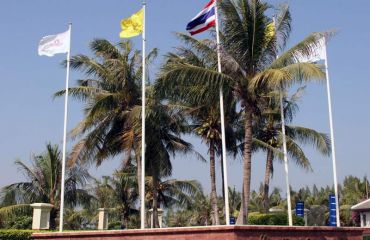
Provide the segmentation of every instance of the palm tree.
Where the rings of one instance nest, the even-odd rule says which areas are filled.
[[[265,185],[261,184],[257,192],[255,189],[251,194],[250,210],[253,212],[264,212],[264,191],[264,186]],[[285,202],[286,201],[282,199],[280,194],[281,190],[277,188],[274,188],[268,196],[268,201],[272,206],[284,208]],[[268,210],[267,212],[264,213],[268,213]]]
[[[192,197],[190,205],[186,206],[182,205],[169,208],[165,217],[166,225],[169,227],[177,227],[200,226],[208,226],[212,220],[212,210],[210,202],[210,198],[200,191],[196,195]]]
[[[216,170],[215,166],[216,148],[221,144],[217,144],[221,141],[221,132],[219,120],[219,109],[213,106],[209,107],[207,105],[206,109],[202,109],[196,114],[193,113],[192,115],[194,119],[194,132],[201,137],[203,141],[205,141],[208,146],[209,152],[210,174],[211,182],[211,188],[210,199],[212,210],[212,225],[218,225],[220,224],[217,201],[216,178]]]
[[[149,206],[151,206],[153,211],[153,227],[155,228],[159,227],[158,215],[154,215],[154,210],[156,209],[154,204],[157,204],[157,209],[161,206],[168,208],[191,208],[193,203],[193,199],[202,191],[201,185],[197,181],[193,180],[188,180],[168,179],[164,180],[158,179],[157,183],[158,184],[154,185],[154,177],[147,177],[146,181],[147,195],[146,197],[148,202]],[[153,192],[157,192],[157,200]],[[154,188],[157,191],[153,191]]]
[[[51,145],[49,142],[46,146],[46,151],[39,155],[34,156],[32,160],[32,167],[28,166],[19,160],[14,163],[19,167],[19,169],[26,177],[28,181],[14,183],[4,187],[1,192],[2,198],[14,204],[1,210],[5,211],[8,209],[14,209],[37,202],[48,203],[52,204],[54,207],[51,212],[50,221],[52,230],[56,227],[55,220],[59,211],[62,161],[61,158],[61,153],[57,145]],[[65,198],[67,207],[72,207],[78,204],[85,204],[90,200],[90,196],[85,190],[81,189],[86,183],[90,176],[87,170],[79,165],[75,165],[75,166],[66,170],[65,189]]]
[[[234,187],[233,189],[229,187],[228,189],[229,191],[229,199],[230,215],[234,217],[238,215],[238,212],[240,208],[241,202],[241,193],[236,190],[234,185]]]
[[[116,171],[114,175],[110,180],[110,185],[113,190],[113,199],[111,199],[115,204],[114,209],[120,213],[122,221],[126,228],[129,228],[130,224],[129,225],[129,220],[132,215],[139,215],[139,211],[136,208],[137,201],[139,196],[137,185],[136,172],[135,174],[136,168],[132,165],[120,171]],[[136,228],[137,226],[133,226]]]
[[[218,99],[217,94],[211,95],[207,94],[208,98],[201,98],[197,97],[193,98],[181,95],[165,96],[161,96],[161,90],[157,90],[157,94],[161,97],[167,97],[168,100],[175,102],[183,106],[187,106],[189,109],[186,113],[190,120],[190,128],[193,134],[200,137],[207,145],[209,154],[211,188],[210,199],[212,210],[212,225],[220,225],[218,204],[217,203],[216,176],[216,156],[222,156],[221,133],[220,111],[217,103]],[[227,151],[235,153],[236,149],[236,142],[237,138],[235,129],[239,119],[236,110],[236,105],[230,94],[229,96],[225,96],[225,103],[229,106],[226,110],[226,120],[225,118],[226,125]],[[192,46],[184,46],[179,49],[182,58],[190,62],[207,63],[209,60],[206,56],[200,55],[193,51]],[[198,85],[196,86],[181,85],[177,87],[177,91],[190,94],[195,91],[200,91],[206,94],[207,86]],[[213,62],[203,66],[207,68],[213,69],[217,62]],[[177,35],[183,40],[187,39],[187,36],[180,34]],[[223,167],[222,163],[223,159],[221,157],[221,167]],[[223,174],[223,169],[220,170]]]
[[[257,104],[261,98],[261,94],[307,80],[324,78],[324,74],[319,65],[310,63],[300,63],[296,61],[297,54],[309,55],[312,51],[319,38],[326,34],[320,33],[314,33],[292,48],[283,53],[276,59],[277,49],[283,49],[290,33],[291,27],[291,19],[289,11],[286,7],[278,15],[275,30],[271,32],[272,20],[267,14],[271,6],[259,0],[222,0],[220,4],[221,14],[221,31],[222,47],[221,51],[222,57],[223,73],[219,73],[216,69],[216,44],[212,40],[199,41],[191,37],[183,36],[183,40],[194,48],[193,53],[203,56],[206,62],[200,62],[194,57],[192,62],[185,56],[188,52],[179,52],[167,54],[167,59],[161,70],[157,89],[165,96],[178,96],[184,98],[202,98],[216,96],[221,87],[226,95],[231,94],[240,105],[244,117],[243,164],[243,185],[242,218],[242,223],[246,223],[247,219],[250,191],[253,130],[253,118],[258,112]],[[194,91],[178,92],[179,86],[186,86]],[[277,41],[275,35],[283,40]],[[196,89],[199,85],[206,88]]]
[[[153,223],[154,227],[159,227],[158,216],[158,212],[157,210],[160,205],[159,201],[161,196],[160,187],[160,180],[170,177],[172,174],[172,169],[171,156],[174,156],[178,153],[186,154],[191,153],[195,154],[199,159],[203,159],[201,155],[194,151],[192,145],[181,138],[181,134],[190,131],[186,121],[184,113],[184,107],[177,105],[172,105],[171,103],[163,104],[160,98],[155,97],[152,87],[148,87],[147,119],[146,121],[148,138],[146,140],[146,163],[146,171],[151,178],[151,182],[152,188],[150,188],[152,197],[151,205],[153,212]],[[184,182],[181,184],[177,182],[179,188],[188,191],[192,193],[195,188],[191,184]],[[135,125],[139,125],[137,120]]]
[[[72,132],[72,136],[83,137],[75,146],[70,158],[70,163],[92,161],[98,165],[106,159],[124,153],[123,167],[131,165],[131,154],[133,153],[136,160],[138,187],[140,193],[141,169],[140,149],[141,133],[141,108],[140,93],[141,71],[140,52],[132,50],[132,44],[128,41],[124,41],[114,46],[106,40],[95,40],[89,45],[96,58],[90,58],[84,55],[77,55],[71,59],[71,67],[83,71],[88,78],[79,81],[79,86],[70,89],[70,94],[74,97],[85,102],[85,118]],[[147,157],[146,172],[152,176],[155,183],[161,177],[170,176],[172,171],[170,156],[178,152],[186,153],[192,151],[192,146],[180,138],[180,134],[187,129],[186,122],[182,116],[181,111],[169,105],[162,104],[159,99],[152,97],[151,89],[149,85],[146,90],[148,94],[147,103],[146,121],[147,127],[146,151]],[[147,57],[149,63],[156,55],[155,48]],[[55,96],[63,95],[66,91],[60,91]],[[154,202],[153,213],[156,217],[156,206]]]
[[[69,163],[73,164],[77,162],[86,163],[93,163],[98,166],[105,160],[123,153],[123,165],[127,165],[131,158],[131,154],[134,154],[138,171],[136,171],[138,180],[138,189],[140,189],[141,167],[140,143],[141,139],[140,126],[133,124],[133,119],[140,119],[141,103],[141,78],[142,74],[141,55],[139,51],[134,51],[131,41],[123,41],[115,45],[104,39],[95,39],[90,44],[90,48],[94,55],[94,58],[84,55],[77,55],[71,58],[71,68],[78,70],[84,73],[86,78],[78,81],[78,86],[69,89],[69,94],[76,99],[85,103],[85,118],[75,128],[71,133],[72,137],[80,137],[80,139],[74,147],[69,159]],[[146,56],[149,63],[157,54],[156,48]],[[65,94],[65,90],[55,93],[55,96],[61,96]]]
[[[111,212],[112,219],[116,219],[127,228],[134,228],[139,227],[129,221],[132,216],[138,216],[139,212],[136,207],[139,195],[138,191],[136,173],[136,166],[131,164],[123,168],[114,172],[112,176],[103,176],[101,180],[94,179],[93,185],[89,188],[89,191],[93,197],[92,203],[89,207],[93,213],[94,216],[97,216],[97,208],[103,208],[107,209]]]
[[[343,186],[341,190],[342,194],[342,204],[349,205],[354,205],[361,201],[368,199],[368,189],[369,183],[366,176],[361,180],[360,178],[350,175],[346,176],[343,182]]]
[[[282,147],[282,141],[280,105],[280,97],[272,93],[272,96],[269,96],[266,104],[257,124],[255,132],[255,138],[268,145],[261,144],[260,146],[266,153],[266,165],[262,198],[264,207],[264,212],[267,213],[269,209],[269,193],[270,179],[274,168],[273,163],[274,159],[282,157],[279,151]],[[310,163],[300,146],[303,144],[310,144],[320,152],[325,155],[330,155],[330,142],[328,136],[312,129],[299,126],[286,125],[287,133],[287,148],[290,158],[295,161],[296,164],[306,170],[312,170]],[[284,99],[284,105],[283,105],[286,124],[292,122],[294,115],[297,113],[298,109],[297,101],[300,97],[304,88],[299,88],[296,93],[295,92],[289,100],[286,96]]]

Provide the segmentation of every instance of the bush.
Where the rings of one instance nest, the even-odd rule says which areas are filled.
[[[251,213],[248,218],[248,224],[255,225],[288,225],[288,217],[286,213],[271,214]],[[299,217],[293,216],[293,225],[298,226],[304,226],[304,219]]]
[[[30,240],[32,239],[31,236],[33,232],[34,231],[28,230],[0,230],[0,239],[3,240]]]
[[[108,230],[118,230],[123,229],[123,226],[121,221],[117,221],[113,222],[110,222],[108,225]]]
[[[10,220],[6,222],[5,227],[5,228],[10,229],[27,229],[31,229],[32,225],[32,217],[28,216],[17,216],[10,219]]]

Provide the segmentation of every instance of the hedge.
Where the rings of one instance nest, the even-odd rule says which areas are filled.
[[[13,229],[15,230],[0,230],[0,239],[3,240],[30,240],[32,239],[31,236],[33,232],[34,231],[28,230],[17,230]]]
[[[248,224],[255,225],[288,225],[288,217],[286,213],[263,214],[260,213],[250,213],[248,219]],[[304,219],[299,217],[293,216],[293,225],[298,226],[304,226]]]

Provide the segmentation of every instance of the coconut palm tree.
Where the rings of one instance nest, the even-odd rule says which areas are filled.
[[[115,45],[104,39],[95,39],[90,44],[90,48],[95,57],[90,57],[86,55],[76,55],[71,58],[71,68],[80,71],[86,75],[84,79],[78,81],[78,86],[69,88],[69,94],[74,98],[83,102],[85,105],[84,111],[85,117],[71,132],[72,137],[76,137],[80,138],[78,142],[74,147],[68,162],[72,165],[77,162],[86,163],[92,163],[98,166],[104,161],[110,158],[123,154],[122,164],[125,165],[131,160],[131,154],[134,153],[137,169],[138,187],[140,190],[141,168],[140,142],[141,140],[140,125],[133,126],[133,119],[140,119],[141,103],[141,81],[142,71],[141,60],[142,58],[140,52],[133,49],[133,44],[129,41],[122,41]],[[154,49],[146,56],[148,64],[156,55],[158,50]],[[55,93],[55,96],[61,96],[65,94],[65,90]]]
[[[262,197],[264,209],[264,212],[267,213],[270,205],[269,202],[269,193],[270,179],[274,168],[273,165],[274,159],[282,160],[282,155],[279,151],[282,147],[281,116],[280,96],[272,93],[266,102],[266,106],[261,114],[255,130],[255,138],[264,142],[268,146],[261,144],[260,146],[266,153],[266,164],[263,190]],[[289,156],[300,167],[307,170],[312,170],[309,160],[303,151],[300,146],[304,144],[308,144],[312,146],[321,153],[325,155],[330,155],[330,142],[329,138],[326,134],[318,132],[312,129],[299,126],[286,125],[287,132],[286,136],[287,142],[287,148]],[[283,105],[286,124],[290,124],[298,110],[297,102],[301,95],[305,87],[300,87],[290,98],[284,97]]]
[[[59,211],[60,197],[61,175],[62,166],[61,153],[57,145],[53,145],[49,143],[46,146],[46,151],[42,154],[33,156],[32,162],[32,166],[28,166],[18,159],[15,163],[19,168],[19,169],[25,176],[27,181],[14,183],[4,187],[1,192],[2,198],[14,204],[13,206],[7,206],[7,208],[2,208],[2,211],[11,210],[10,212],[14,212],[17,208],[37,202],[52,204],[54,207],[51,212],[50,220],[51,228],[55,229],[55,219]],[[75,165],[75,166],[66,170],[65,189],[65,198],[67,207],[72,207],[78,204],[86,204],[90,199],[90,195],[84,190],[80,188],[86,185],[86,183],[90,176],[87,170],[79,165]]]
[[[163,104],[160,98],[155,97],[152,87],[148,87],[147,119],[146,122],[148,138],[146,140],[146,172],[151,178],[151,184],[150,193],[152,196],[151,206],[153,211],[153,223],[154,227],[159,227],[157,208],[161,205],[159,201],[161,197],[160,186],[160,180],[168,178],[172,175],[172,169],[171,156],[174,157],[177,153],[184,154],[193,153],[200,159],[204,160],[201,155],[194,151],[192,145],[181,138],[181,134],[184,133],[189,132],[189,130],[184,113],[185,108],[178,105],[172,105],[171,102]],[[192,193],[195,188],[191,184],[184,182],[181,184],[177,181],[178,186],[177,187]],[[137,120],[135,126],[140,124]]]
[[[202,191],[201,185],[197,181],[193,180],[163,179],[165,180],[158,179],[156,185],[154,185],[154,177],[148,176],[146,180],[146,184],[147,192],[146,198],[150,207],[152,207],[153,213],[153,227],[155,228],[159,227],[158,217],[158,213],[154,216],[155,205],[153,204],[157,204],[157,208],[161,207],[170,208],[191,208],[193,203],[194,198]],[[157,200],[153,192],[157,192]],[[152,190],[156,187],[156,191]]]
[[[93,197],[92,204],[88,207],[96,219],[97,213],[97,209],[102,208],[108,209],[113,219],[116,219],[121,222],[121,226],[123,225],[127,228],[137,228],[138,226],[130,222],[130,218],[134,216],[136,217],[140,214],[136,207],[138,202],[139,197],[136,174],[136,166],[131,164],[120,170],[116,170],[111,176],[103,176],[101,180],[94,179],[93,184],[87,189]]]
[[[219,106],[217,106],[217,102],[211,101],[203,104],[198,102],[194,103],[195,102],[186,101],[189,99],[183,99],[180,103],[190,107],[190,111],[185,112],[190,119],[190,129],[194,135],[198,136],[207,144],[209,156],[211,187],[210,199],[212,210],[212,224],[216,226],[220,224],[216,185],[216,156],[222,156],[221,137],[221,127]],[[226,118],[227,148],[230,152],[234,149],[236,149],[235,125],[238,119],[235,109],[235,104],[230,103],[230,106],[227,110]],[[182,91],[187,91],[187,89],[183,89]],[[202,104],[200,107],[199,104]]]
[[[241,203],[241,193],[236,190],[235,185],[234,188],[228,188],[229,192],[229,201],[230,213],[232,217],[238,216],[239,211]]]
[[[193,197],[192,197],[190,205],[186,206],[182,205],[183,206],[177,206],[170,208],[165,217],[165,222],[168,227],[178,227],[201,226],[208,226],[212,220],[212,210],[210,202],[210,198],[201,191]]]
[[[114,209],[120,213],[122,221],[126,228],[130,227],[129,220],[132,215],[138,216],[139,212],[136,207],[139,195],[137,185],[137,180],[135,170],[136,172],[136,167],[132,165],[122,170],[115,172],[112,178],[110,178],[110,184],[113,190],[113,195]],[[137,226],[133,226],[136,228]]]
[[[212,225],[218,225],[220,224],[217,201],[216,178],[216,170],[215,166],[216,158],[216,148],[221,145],[219,143],[221,139],[221,132],[220,125],[219,108],[214,106],[208,107],[202,109],[196,114],[192,114],[194,121],[194,132],[201,137],[203,141],[205,141],[208,146],[209,154],[210,173],[211,183],[211,188],[210,199],[212,210]]]
[[[137,170],[138,188],[140,193],[141,169],[140,143],[141,139],[141,102],[140,98],[141,66],[141,57],[139,51],[133,51],[131,42],[124,41],[114,45],[106,40],[95,40],[89,45],[96,58],[90,58],[84,55],[78,55],[71,58],[71,67],[84,72],[87,78],[78,82],[79,86],[70,89],[70,94],[74,97],[85,102],[85,118],[72,132],[72,136],[81,138],[74,148],[70,158],[70,163],[91,161],[98,165],[105,160],[123,153],[124,157],[123,162],[124,168],[131,165],[131,154],[135,156]],[[147,127],[146,152],[146,172],[153,177],[155,182],[162,177],[170,176],[172,171],[170,156],[178,152],[186,153],[192,151],[192,146],[180,138],[180,134],[187,129],[186,122],[182,116],[181,109],[161,103],[159,99],[153,97],[151,88],[148,83],[147,91],[147,100],[146,123]],[[157,55],[154,49],[147,57],[149,63]],[[55,96],[63,95],[66,91],[60,91]],[[153,214],[156,215],[156,204],[154,203]]]
[[[271,8],[270,4],[257,0],[221,0],[220,5],[221,35],[222,43],[221,49],[223,73],[219,73],[216,69],[216,44],[211,40],[200,41],[187,36],[181,36],[185,41],[194,48],[194,52],[203,56],[208,61],[200,62],[195,57],[192,62],[183,56],[189,53],[179,51],[167,54],[167,59],[161,70],[157,89],[164,95],[194,98],[202,98],[216,96],[221,87],[226,95],[231,94],[240,105],[244,117],[243,164],[243,194],[241,222],[246,223],[247,219],[250,191],[253,130],[253,120],[258,111],[258,104],[261,94],[307,80],[321,79],[325,76],[319,65],[312,63],[297,63],[297,54],[308,55],[313,51],[313,47],[325,33],[314,33],[276,58],[278,49],[283,49],[290,33],[291,27],[291,18],[288,8],[282,9],[278,15],[275,28],[273,28],[273,22],[267,13]],[[178,91],[179,87],[186,86],[193,91],[183,92]],[[277,42],[277,38],[282,39]]]
[[[190,95],[161,95],[161,90],[157,90],[157,94],[161,97],[165,97],[169,100],[177,103],[183,106],[187,106],[189,109],[186,113],[190,121],[190,128],[193,134],[200,137],[207,145],[209,154],[210,172],[211,185],[210,200],[212,211],[212,225],[220,225],[219,212],[217,201],[216,178],[216,156],[222,156],[221,133],[220,113],[217,94],[213,95],[209,95],[207,92],[207,86],[198,85],[194,86],[182,85],[177,86],[177,91],[184,93],[188,93]],[[236,109],[236,105],[231,95],[225,96],[226,105],[230,106],[226,110],[225,116],[226,128],[227,150],[235,154],[237,138],[236,135],[236,130],[239,118]],[[179,53],[183,59],[190,62],[205,63],[210,61],[206,56],[199,54],[190,46],[183,46],[179,49]],[[201,91],[209,97],[203,98],[195,97],[193,98],[189,97],[193,91]],[[204,66],[208,68],[213,69],[216,63],[215,61]],[[187,36],[178,33],[178,37],[186,42]],[[221,167],[223,166],[221,161]]]

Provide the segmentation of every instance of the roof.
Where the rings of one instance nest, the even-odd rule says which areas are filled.
[[[368,199],[355,205],[351,207],[351,210],[357,210],[355,211],[361,210],[365,210],[370,211],[370,199]]]

